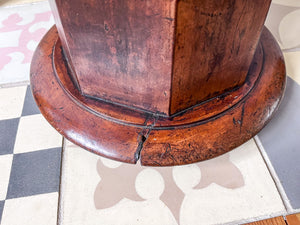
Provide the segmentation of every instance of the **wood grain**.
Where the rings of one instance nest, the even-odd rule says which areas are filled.
[[[136,163],[137,159],[136,152],[139,148],[140,139],[143,129],[138,127],[126,126],[121,124],[115,123],[111,126],[111,121],[102,117],[96,116],[89,111],[82,107],[70,97],[68,93],[63,89],[58,81],[52,66],[53,62],[53,49],[58,38],[57,31],[54,26],[46,35],[39,45],[33,57],[33,62],[31,65],[31,88],[37,104],[41,112],[52,126],[65,137],[81,147],[85,148],[94,153],[113,159],[130,163]]]
[[[163,119],[156,114],[142,113],[104,101],[95,100],[82,96],[71,81],[60,45],[56,29],[54,26],[44,38],[35,52],[31,69],[31,87],[38,106],[45,117],[58,131],[68,139],[86,149],[102,156],[129,163],[135,163],[140,159],[142,165],[155,166],[164,166],[179,165],[196,162],[218,156],[245,142],[257,133],[270,119],[276,110],[282,97],[285,84],[285,72],[283,58],[278,46],[270,33],[265,29],[261,37],[261,48],[257,49],[249,74],[251,74],[247,83],[251,88],[242,89],[241,96],[237,102],[231,92],[219,98],[210,100],[219,102],[222,110],[217,114],[192,122],[191,117],[185,115],[191,113],[197,116],[197,111],[202,112],[203,108],[195,107],[195,111],[191,111],[178,115],[179,119],[175,117],[164,118],[165,124],[157,123]],[[208,102],[207,111],[213,105]]]
[[[263,25],[271,0],[166,0],[162,1],[152,0],[143,1],[139,0],[50,0],[56,24],[41,41],[34,55],[31,67],[31,85],[34,97],[43,115],[55,129],[68,139],[91,152],[113,159],[134,164],[139,160],[144,166],[170,166],[192,163],[212,158],[229,151],[247,141],[261,130],[274,114],[282,98],[286,80],[284,61],[280,49],[272,35]]]
[[[296,214],[288,215],[286,217],[287,224],[290,225],[300,225],[300,213]]]
[[[180,0],[177,5],[176,24],[174,60],[172,83],[170,114],[173,114],[203,101],[219,95],[244,83],[256,48],[271,1],[269,0],[219,0],[215,1],[209,0],[205,1],[193,0]]]
[[[73,73],[73,79],[78,81],[78,86],[83,94],[125,105],[150,111],[168,114],[170,102],[171,74],[175,9],[175,0],[158,1],[154,0],[141,1],[137,0],[128,1],[120,0],[50,0],[63,48]]]
[[[214,97],[219,96],[240,86],[244,83],[257,46],[263,25],[271,0],[207,0],[203,1],[193,0],[170,0],[164,1],[150,0],[146,1],[102,0],[50,0],[50,2],[72,80],[83,95],[112,102],[132,109],[145,111],[163,116],[170,116],[194,106]]]
[[[161,166],[178,165],[190,163],[208,159],[224,153],[240,145],[259,132],[270,119],[276,110],[282,98],[286,80],[284,61],[279,47],[275,40],[267,29],[264,30],[261,36],[261,41],[264,54],[264,63],[261,75],[256,82],[252,90],[239,102],[216,116],[200,122],[183,126],[174,127],[167,129],[153,128],[147,138],[144,144],[141,153],[141,161],[142,165]]]
[[[276,217],[274,218],[268,219],[255,222],[244,224],[247,225],[286,225],[285,220],[284,221],[283,217]]]

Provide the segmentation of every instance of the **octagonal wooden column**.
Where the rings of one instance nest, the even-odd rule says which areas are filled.
[[[271,0],[166,0],[127,1],[121,0],[50,0],[57,27],[52,28],[40,44],[32,61],[31,78],[33,93],[42,112],[51,124],[68,139],[93,152],[117,160],[133,163],[140,159],[143,165],[177,165],[195,162],[217,156],[243,143],[257,133],[270,118],[278,106],[284,90],[285,78],[284,64],[280,50],[271,35],[263,26]]]

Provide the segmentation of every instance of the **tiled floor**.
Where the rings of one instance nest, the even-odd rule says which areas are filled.
[[[131,165],[119,163],[97,156],[80,148],[69,142],[66,144],[63,156],[62,191],[63,195],[61,199],[61,224],[98,224],[101,220],[101,224],[185,224],[189,225],[198,224],[222,224],[234,221],[247,221],[253,218],[258,218],[273,215],[279,215],[285,213],[285,209],[275,185],[254,141],[250,140],[249,142],[229,153],[217,158],[204,162],[180,167],[156,168],[142,167],[138,165]],[[74,185],[78,180],[80,176],[80,184]]]
[[[62,137],[48,124],[35,105],[29,86],[19,86],[21,87],[4,88],[0,90],[1,101],[0,105],[0,138],[1,142],[0,153],[0,214],[1,224],[13,225],[26,224],[30,225],[35,224],[55,224],[57,216],[58,196],[60,178]]]
[[[86,151],[67,141],[62,152],[62,138],[45,120],[36,107],[28,85],[30,60],[34,49],[42,36],[54,22],[47,2],[27,3],[34,1],[22,0],[6,1],[0,2],[0,87],[0,171],[0,224],[5,225],[24,224],[37,225],[44,224],[79,225],[106,224],[104,225],[187,224],[239,224],[299,212],[300,208],[300,134],[300,49],[300,28],[298,22],[300,18],[300,4],[298,0],[273,0],[266,24],[271,30],[283,49],[287,68],[288,78],[286,94],[278,112],[271,122],[258,136],[231,152],[215,159],[187,166],[163,168],[153,168],[124,164],[105,159]]]

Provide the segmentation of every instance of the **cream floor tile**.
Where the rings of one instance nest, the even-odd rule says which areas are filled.
[[[253,140],[251,140],[245,144],[230,153],[230,159],[239,169],[243,175],[245,185],[237,189],[226,189],[214,183],[204,189],[197,191],[192,191],[187,195],[182,207],[182,213],[184,216],[181,221],[181,224],[220,224],[243,220],[246,221],[252,218],[262,218],[266,216],[277,215],[285,212],[285,209],[275,185],[261,156]]]
[[[29,116],[21,117],[19,124],[16,140],[14,148],[14,153],[20,153],[29,152],[37,150],[47,149],[50,148],[61,147],[62,143],[62,137],[46,120],[41,114],[33,115]]]
[[[10,174],[11,170],[12,162],[13,155],[11,154],[7,155],[1,155],[0,158],[0,201],[3,200],[5,200],[7,192],[7,188],[8,188]]]
[[[283,53],[284,55],[286,67],[286,71],[288,76],[289,76],[300,85],[300,51],[295,51],[297,52],[285,52]]]
[[[299,21],[300,15],[300,9],[293,11],[284,16],[279,25],[279,33],[283,46],[283,48],[288,49],[299,47],[300,43],[299,37],[300,33],[300,25]]]
[[[6,88],[0,89],[0,94],[1,98],[0,105],[0,120],[15,118],[20,117],[22,112],[23,104],[27,87],[25,86],[19,86],[21,87]]]
[[[66,225],[83,224],[129,225],[140,224],[175,224],[188,225],[217,224],[263,217],[284,213],[285,209],[275,186],[253,139],[230,153],[211,160],[195,164],[178,167],[160,168],[142,167],[138,165],[130,165],[105,159],[80,148],[68,142],[64,151],[62,177],[60,224]]]
[[[58,193],[52,193],[48,194],[45,194],[13,199],[6,200],[3,212],[1,225],[55,225],[57,221],[57,211],[58,197]]]
[[[298,0],[273,0],[272,3],[283,5],[287,6],[296,7],[300,7],[300,1]]]
[[[102,210],[96,210],[94,202],[94,193],[97,185],[98,185],[100,178],[97,172],[97,162],[100,157],[96,155],[69,143],[68,146],[64,152],[62,171],[63,169],[61,192],[61,208],[60,213],[61,217],[59,225],[80,225],[85,224],[90,225],[103,224],[107,225],[144,224],[151,225],[162,224],[167,225],[176,223],[169,210],[162,202],[157,199],[151,199],[147,201],[139,202],[133,201],[128,199],[124,199],[114,206],[114,207]],[[111,168],[116,168],[122,164],[104,158],[104,163]]]

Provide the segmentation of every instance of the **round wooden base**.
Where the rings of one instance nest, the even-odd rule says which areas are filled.
[[[36,50],[31,67],[31,85],[34,97],[42,113],[52,126],[66,138],[80,146],[92,152],[112,159],[135,164],[139,160],[143,166],[169,166],[187,164],[209,159],[229,151],[245,142],[259,132],[270,119],[278,107],[284,91],[286,78],[284,62],[280,49],[272,36],[265,27],[244,85],[223,95],[202,103],[170,117],[165,117],[155,114],[134,109],[104,101],[98,100],[83,96],[74,85],[69,75],[70,72],[62,50],[55,25],[45,36]]]

